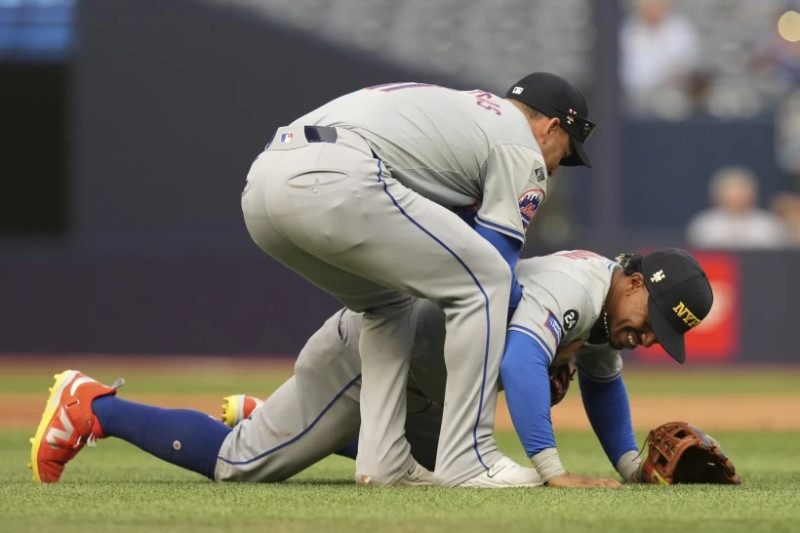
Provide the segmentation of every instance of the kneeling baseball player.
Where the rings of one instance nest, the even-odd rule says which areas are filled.
[[[558,458],[550,416],[551,390],[549,369],[559,368],[574,357],[587,416],[608,458],[626,483],[639,481],[639,452],[633,433],[629,403],[622,377],[620,349],[659,344],[681,364],[685,359],[684,334],[708,315],[713,297],[707,277],[693,257],[680,249],[661,249],[645,256],[623,254],[616,262],[587,251],[568,251],[520,261],[516,270],[524,295],[509,324],[501,373],[512,421],[533,467],[524,467],[495,451],[488,472],[457,486],[492,488],[551,486],[558,487],[620,487],[618,480],[567,473]],[[107,387],[73,369],[58,374],[32,444],[32,473],[36,482],[58,482],[65,466],[86,444],[107,436],[119,437],[164,460],[219,481],[277,482],[285,480],[332,453],[354,456],[359,430],[360,357],[357,349],[362,316],[343,309],[329,318],[304,346],[295,364],[295,374],[254,411],[239,397],[227,398],[226,425],[198,411],[161,408],[127,401],[115,396],[120,382]],[[435,464],[446,377],[443,350],[445,334],[444,315],[437,305],[421,299],[414,306],[414,355],[410,371],[406,435],[416,462],[412,470],[396,473],[396,485],[437,485],[429,470]]]

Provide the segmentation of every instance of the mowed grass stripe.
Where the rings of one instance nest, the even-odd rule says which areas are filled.
[[[32,357],[27,366],[18,361],[10,368],[0,374],[0,393],[35,393],[43,391],[52,384],[52,375],[68,368],[78,369],[100,381],[109,383],[118,377],[124,377],[128,383],[127,387],[142,393],[198,394],[203,393],[226,395],[239,392],[265,396],[274,390],[292,374],[293,359],[200,357],[136,358],[110,357],[105,359],[63,356],[42,360]],[[627,364],[623,372],[628,392],[637,395],[741,395],[800,395],[800,366],[744,366],[722,367],[694,365],[690,361],[684,365],[668,363],[660,365]]]
[[[339,458],[328,458],[287,483],[266,485],[213,483],[199,476],[162,462],[119,440],[101,440],[96,449],[85,449],[67,469],[62,483],[48,486],[34,485],[24,464],[27,459],[27,432],[0,431],[0,508],[3,531],[37,531],[82,532],[94,528],[111,532],[147,531],[212,532],[222,531],[349,532],[359,531],[412,532],[556,531],[566,533],[591,530],[622,532],[695,530],[700,523],[705,533],[796,531],[800,518],[800,454],[800,433],[716,433],[745,479],[742,486],[634,486],[624,490],[569,490],[545,489],[498,491],[429,488],[413,489],[364,489],[352,485],[353,462]],[[588,433],[565,433],[557,435],[564,462],[570,470],[595,475],[614,474],[594,436]],[[524,460],[512,433],[499,434],[501,448],[518,460]]]

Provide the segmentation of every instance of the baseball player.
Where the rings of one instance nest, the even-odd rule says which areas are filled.
[[[501,376],[512,421],[529,458],[544,481],[556,486],[571,486],[573,481],[560,462],[550,421],[549,394],[547,390],[548,370],[560,345],[584,341],[576,361],[583,400],[587,415],[608,457],[625,480],[632,480],[638,463],[638,452],[631,427],[627,394],[620,373],[621,365],[619,350],[659,344],[679,363],[685,362],[684,334],[701,323],[710,310],[714,298],[707,276],[695,259],[682,249],[662,249],[643,256],[623,256],[617,263],[585,251],[561,252],[548,257],[546,262],[525,261],[516,271],[521,280],[535,278],[537,290],[525,291],[518,310],[510,322],[501,368]]]
[[[465,481],[459,486],[492,488],[549,486],[618,486],[614,480],[570,474],[552,465],[557,459],[549,416],[550,396],[547,372],[536,374],[535,367],[539,360],[562,365],[579,349],[575,359],[586,412],[608,457],[624,481],[637,481],[639,459],[630,419],[630,408],[621,375],[620,349],[661,342],[673,357],[683,360],[683,334],[700,322],[711,306],[711,291],[704,273],[691,256],[682,251],[666,249],[642,256],[624,256],[619,264],[586,251],[573,251],[520,261],[517,270],[525,294],[510,323],[509,343],[502,366],[509,405],[514,401],[514,424],[535,468],[522,467],[504,456],[484,475]],[[36,481],[57,482],[65,465],[87,440],[105,436],[118,436],[163,459],[221,481],[282,481],[333,452],[354,456],[351,444],[359,435],[360,362],[358,340],[363,323],[361,315],[345,309],[336,313],[310,338],[298,357],[294,375],[253,412],[243,412],[240,404],[230,402],[226,420],[233,430],[199,412],[161,409],[128,402],[114,396],[116,387],[106,387],[75,371],[62,372],[58,377],[33,443],[32,464]],[[435,464],[446,382],[444,313],[432,303],[420,299],[413,308],[413,354],[408,385],[409,399],[405,428],[414,458],[426,468]],[[425,485],[431,480],[403,477],[396,484]],[[535,343],[520,352],[516,332]],[[522,373],[529,381],[522,383],[511,371]]]
[[[418,296],[439,304],[447,316],[444,355],[448,370],[446,394],[435,472],[439,482],[450,487],[484,474],[502,457],[492,436],[497,381],[508,312],[522,294],[513,272],[528,226],[545,197],[548,177],[561,165],[590,165],[582,144],[593,130],[584,96],[563,78],[547,73],[532,73],[512,86],[504,98],[479,90],[463,92],[423,83],[392,83],[371,87],[337,98],[279,130],[251,167],[242,199],[243,218],[254,241],[263,251],[340,300],[349,309],[363,314],[359,345],[362,363],[361,422],[355,477],[360,484],[392,485],[402,478],[429,476],[414,460],[404,433],[406,386],[413,336],[409,319]],[[475,228],[463,224],[459,214],[468,217]]]

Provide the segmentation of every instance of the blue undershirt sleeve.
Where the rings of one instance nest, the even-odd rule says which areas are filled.
[[[526,334],[513,330],[508,332],[505,349],[500,371],[509,410],[513,424],[528,457],[531,457],[545,449],[555,447],[555,440],[550,417],[550,392],[548,372],[551,357],[538,342]]]
[[[615,467],[621,456],[631,450],[638,451],[632,426],[629,401],[624,383],[621,375],[609,382],[598,382],[591,379],[579,370],[579,381],[584,407],[592,427],[608,458]]]
[[[515,270],[522,244],[519,240],[481,225],[476,225],[475,231],[494,246],[508,264],[510,268],[512,276],[509,308],[516,308],[522,296],[522,289],[516,277]]]

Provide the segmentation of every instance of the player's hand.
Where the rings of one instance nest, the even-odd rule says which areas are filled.
[[[552,366],[560,366],[568,363],[573,360],[579,349],[583,346],[586,341],[586,339],[579,338],[565,345],[559,345],[557,348],[556,354],[552,363]]]
[[[545,485],[549,487],[568,488],[595,488],[599,487],[604,488],[622,488],[625,486],[614,478],[595,478],[579,474],[566,473],[558,477],[549,480]]]

